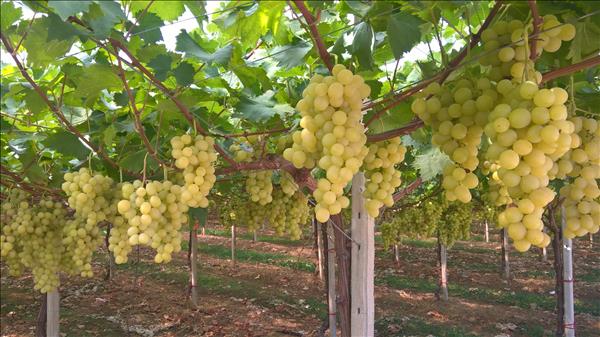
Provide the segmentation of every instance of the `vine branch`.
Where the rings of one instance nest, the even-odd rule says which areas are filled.
[[[595,56],[587,59],[578,63],[567,66],[550,71],[543,74],[542,79],[542,84],[557,78],[564,76],[586,69],[596,66],[600,65],[600,54]]]
[[[412,183],[405,188],[393,194],[393,198],[394,202],[395,202],[401,199],[407,195],[411,193],[423,183],[422,179],[419,177]]]
[[[542,19],[539,14],[537,6],[536,0],[528,0],[528,4],[533,18],[533,28],[532,35],[536,37],[530,39],[530,59],[534,61],[538,58],[537,48],[537,37],[539,32],[539,29],[542,23]]]
[[[309,33],[310,33],[314,41],[319,55],[329,70],[330,72],[333,68],[333,62],[329,53],[318,30],[317,25],[317,20],[307,8],[302,0],[293,0],[294,3],[305,19],[309,29]]]

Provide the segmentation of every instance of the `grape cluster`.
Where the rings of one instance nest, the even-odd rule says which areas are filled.
[[[443,212],[437,227],[437,236],[440,243],[450,248],[457,240],[464,240],[470,238],[470,227],[473,221],[473,212],[471,203],[453,202],[444,201]]]
[[[280,186],[283,192],[288,195],[291,196],[295,194],[299,187],[297,183],[295,181],[292,175],[286,171],[281,171],[280,178]]]
[[[117,205],[118,211],[126,221],[128,226],[127,233],[129,245],[134,246],[139,244],[152,247],[157,253],[154,259],[155,263],[170,262],[172,253],[180,251],[181,247],[181,234],[179,230],[188,220],[187,214],[188,206],[183,197],[186,188],[167,181],[150,181],[144,186],[141,181],[137,180],[132,183],[123,183],[121,190],[123,199],[119,201]],[[120,254],[115,257],[115,262],[122,263],[127,261],[126,249],[121,249]],[[118,234],[120,239],[124,236],[119,229]]]
[[[410,237],[430,237],[435,234],[438,225],[441,219],[444,209],[443,204],[436,200],[424,201],[412,207],[394,212],[387,221],[382,222],[380,228],[385,247],[388,247],[399,242],[401,235],[406,235]]]
[[[47,197],[42,197],[36,200],[27,197],[24,192],[13,189],[8,192],[8,199],[2,203],[2,216],[0,242],[1,255],[7,264],[11,275],[20,275],[26,268],[31,269],[34,281],[34,288],[44,293],[54,290],[59,284],[59,273],[64,272],[86,276],[92,276],[91,265],[92,253],[100,241],[98,227],[78,217],[70,218],[63,204]],[[73,241],[74,235],[78,236],[77,241]]]
[[[71,208],[75,210],[76,216],[81,218],[90,226],[95,226],[100,222],[106,220],[111,221],[117,212],[113,201],[114,197],[114,181],[109,177],[104,176],[98,173],[94,174],[86,168],[82,168],[77,172],[67,172],[64,176],[64,182],[62,185],[62,189],[68,197],[68,203]]]
[[[293,145],[282,153],[284,158],[292,162],[296,168],[312,168],[317,166],[326,172],[325,177],[319,180],[320,188],[315,190],[313,195],[317,202],[315,212],[317,219],[321,222],[325,222],[329,219],[330,215],[339,214],[341,210],[349,205],[347,198],[343,195],[343,190],[360,168],[368,150],[365,146],[366,140],[365,129],[361,122],[362,116],[362,101],[370,95],[370,88],[359,75],[355,75],[342,65],[338,64],[332,70],[333,76],[314,75],[303,93],[303,97],[297,104],[296,108],[302,116],[300,123],[302,130],[292,133]]]
[[[573,181],[563,187],[560,191],[560,195],[565,198],[564,204],[567,220],[567,227],[564,232],[564,236],[568,238],[579,237],[589,233],[595,233],[599,231],[600,221],[600,204],[598,200],[600,193],[597,180],[600,179],[600,123],[593,118],[575,117],[571,119],[575,126],[575,135],[579,137],[575,142],[577,146],[570,151],[554,166],[559,178],[572,177]]]
[[[273,188],[272,180],[273,170],[259,170],[247,173],[247,177],[245,187],[246,192],[249,194],[251,200],[258,203],[263,206],[268,204],[273,200],[272,196]],[[238,144],[232,144],[229,149],[234,153],[234,157],[239,161],[250,161],[256,159],[256,154],[260,148],[264,145],[265,139],[259,136],[249,136],[247,138],[248,142],[242,142]]]
[[[379,217],[379,209],[384,205],[390,208],[394,203],[392,196],[395,190],[401,183],[401,175],[400,171],[396,170],[395,166],[403,161],[406,151],[406,147],[402,146],[400,136],[389,140],[376,143],[369,146],[369,151],[364,160],[363,167],[366,177],[364,197],[367,199],[366,204],[367,211],[371,217]]]
[[[507,228],[509,236],[513,239],[515,248],[519,251],[527,251],[531,245],[543,247],[549,243],[549,236],[542,232],[543,226],[541,219],[545,207],[556,195],[548,186],[555,162],[573,146],[575,137],[571,137],[575,129],[573,122],[567,120],[567,109],[564,105],[568,98],[567,92],[562,88],[541,89],[533,82],[528,81],[518,84],[504,79],[498,84],[497,88],[502,97],[501,103],[496,106],[489,116],[489,122],[485,129],[486,134],[490,137],[491,143],[486,154],[487,158],[498,165],[495,178],[505,186],[513,204],[500,214],[498,224],[502,227]]]
[[[208,136],[197,135],[194,139],[190,134],[183,134],[185,135],[173,137],[170,142],[172,147],[172,156],[175,160],[175,166],[183,171],[184,184],[181,189],[181,200],[189,207],[200,207],[205,208],[209,205],[207,197],[216,180],[214,164],[217,158],[214,148],[214,140]]]
[[[537,83],[541,82],[542,74],[535,70],[533,62],[529,58],[528,34],[532,33],[533,27],[531,23],[527,25],[523,22],[518,20],[498,21],[492,26],[483,31],[481,37],[484,50],[489,53],[480,58],[480,65],[491,67],[488,77],[496,82],[508,77],[512,77],[520,83],[524,78],[533,80]],[[556,52],[561,46],[562,42],[572,40],[575,35],[575,27],[571,24],[561,24],[554,15],[546,15],[540,28],[541,32],[537,37],[530,37],[536,39],[536,51]],[[496,54],[495,50],[499,50]]]
[[[86,222],[82,221],[78,216],[74,218],[66,221],[63,228],[62,243],[64,250],[70,254],[63,254],[64,261],[62,263],[66,270],[72,274],[78,273],[84,277],[92,277],[93,273],[91,264],[92,256],[97,247],[102,244],[102,237],[99,228]]]
[[[444,186],[446,198],[451,201],[458,200],[468,203],[471,199],[471,194],[469,190],[475,188],[478,184],[478,178],[472,173],[479,165],[478,150],[483,132],[483,127],[487,121],[487,115],[496,102],[498,95],[490,81],[485,77],[475,81],[464,79],[442,86],[434,82],[427,86],[412,103],[412,111],[433,129],[432,144],[440,148],[455,163],[450,163],[444,170]]]
[[[276,189],[274,193],[274,199],[270,206],[270,209],[268,215],[269,224],[275,229],[277,235],[283,235],[287,233],[293,241],[301,238],[302,231],[300,226],[306,223],[309,217],[309,212],[308,199],[302,192],[297,192],[292,195],[289,195],[280,189]]]

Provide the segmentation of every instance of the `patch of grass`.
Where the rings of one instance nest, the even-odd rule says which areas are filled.
[[[272,253],[260,252],[252,250],[242,249],[236,249],[236,260],[243,262],[253,262],[274,265],[295,270],[310,272],[314,272],[316,267],[313,262],[297,259],[293,259],[284,254],[278,253]],[[200,253],[216,257],[220,259],[231,259],[231,251],[229,247],[218,245],[199,244],[199,249]]]
[[[115,323],[99,317],[93,317],[90,315],[82,315],[81,313],[69,308],[62,307],[60,308],[61,328],[61,332],[64,332],[68,336],[79,336],[83,337],[90,336],[97,336],[99,335],[107,337],[119,337],[124,335],[124,331]]]
[[[486,303],[516,306],[526,309],[531,309],[532,304],[543,310],[552,311],[555,306],[555,298],[552,296],[546,296],[538,294],[526,292],[508,292],[501,290],[474,288],[470,288],[454,284],[449,284],[448,287],[450,295],[465,299],[478,301]],[[405,289],[414,291],[431,293],[436,291],[438,285],[433,281],[388,275],[384,275],[376,280],[377,283],[386,285],[396,289]],[[575,312],[588,313],[596,316],[600,316],[600,303],[586,302],[579,300],[575,300]]]
[[[265,242],[275,244],[290,246],[297,246],[302,245],[302,241],[298,240],[292,240],[288,238],[282,237],[261,235],[257,235],[258,242]],[[231,230],[225,230],[208,228],[204,231],[208,235],[231,238]],[[238,233],[237,237],[247,240],[253,240],[253,234],[248,232],[244,233]]]
[[[543,327],[538,325],[533,325],[526,323],[520,323],[518,326],[518,330],[524,335],[530,337],[542,337],[547,336]]]
[[[580,281],[594,283],[600,283],[600,269],[592,269],[587,272],[581,276],[579,278]]]
[[[471,334],[464,330],[457,327],[452,327],[436,324],[432,324],[417,317],[411,316],[406,318],[392,317],[386,317],[375,321],[375,328],[377,332],[377,335],[390,337],[397,336],[427,336],[432,335],[438,337],[473,337],[477,335]]]

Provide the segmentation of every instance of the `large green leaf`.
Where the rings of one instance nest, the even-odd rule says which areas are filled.
[[[72,26],[62,22],[58,16],[51,14],[49,16],[35,20],[32,25],[29,32],[23,42],[23,45],[27,51],[27,61],[34,66],[43,68],[54,62],[69,51],[74,41],[76,31]]]
[[[84,146],[76,136],[68,132],[64,131],[59,131],[59,132],[49,135],[43,143],[43,144],[52,149],[64,155],[70,156],[82,160],[86,158],[89,154],[90,150]]]
[[[159,28],[163,25],[163,21],[156,14],[152,13],[148,13],[143,16],[139,22],[132,30],[132,35],[138,35],[147,43],[154,43],[159,41],[163,39],[161,31]]]
[[[83,17],[89,24],[93,31],[93,35],[97,38],[103,39],[108,37],[111,31],[116,24],[126,19],[126,18],[119,3],[112,1],[99,1],[90,5],[88,13]]]
[[[159,54],[150,61],[148,65],[154,69],[154,73],[159,80],[163,81],[167,78],[168,74],[171,69],[171,65],[172,59],[170,55],[166,54]]]
[[[182,86],[187,86],[193,83],[193,79],[195,71],[193,67],[190,63],[186,62],[181,62],[173,71],[173,75],[174,75],[178,84]]]
[[[90,6],[94,2],[86,0],[71,1],[57,0],[48,0],[48,7],[52,8],[57,15],[63,20],[67,20],[68,17],[73,16],[77,14],[82,12],[86,12]]]
[[[354,38],[351,49],[354,56],[356,56],[361,67],[363,67],[366,69],[371,69],[373,66],[373,57],[374,37],[374,33],[372,27],[366,22],[362,22],[356,26]]]
[[[0,15],[1,19],[0,26],[3,31],[5,30],[13,24],[19,19],[21,18],[22,13],[21,8],[15,8],[12,2],[1,2]]]
[[[226,65],[229,61],[231,57],[233,49],[233,45],[229,44],[211,54],[204,49],[195,41],[191,37],[186,31],[182,30],[180,34],[177,37],[176,51],[184,52],[187,56],[193,57],[210,64],[215,63]]]
[[[147,150],[144,150],[136,152],[132,154],[125,156],[119,163],[119,165],[128,170],[132,172],[139,172],[143,171],[145,161],[146,165],[146,172],[148,173],[157,169],[159,164],[148,154]]]
[[[413,163],[413,167],[420,171],[420,176],[424,181],[428,181],[435,178],[435,177],[443,172],[443,170],[451,161],[449,157],[443,153],[436,147],[433,147],[421,154],[422,155],[417,155]]]
[[[81,97],[86,98],[89,102],[95,100],[101,91],[105,89],[110,90],[115,89],[122,89],[122,83],[112,67],[103,64],[95,63],[83,69],[82,74],[73,80],[77,83],[77,89],[76,93]]]
[[[424,23],[424,21],[417,17],[404,12],[400,12],[393,15],[389,18],[387,29],[387,37],[394,55],[396,59],[400,59],[404,53],[412,49],[420,41],[421,37],[420,25]]]
[[[177,19],[185,11],[184,2],[176,0],[162,1],[156,1],[136,0],[131,2],[131,10],[136,14],[148,8],[147,12],[156,14],[160,18],[165,21],[172,21]]]
[[[279,66],[284,67],[288,69],[295,67],[303,63],[304,58],[312,48],[310,44],[302,42],[294,45],[279,46],[272,50],[271,54],[275,60],[277,60]]]
[[[285,115],[293,112],[294,110],[289,104],[277,104],[277,102],[272,99],[274,94],[271,90],[262,95],[257,97],[251,97],[241,96],[234,115],[242,118],[256,122],[264,122],[276,115],[285,116]]]

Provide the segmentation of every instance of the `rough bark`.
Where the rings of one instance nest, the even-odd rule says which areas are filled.
[[[350,313],[350,307],[351,303],[350,298],[350,251],[352,242],[341,231],[343,228],[343,221],[340,215],[332,216],[332,220],[338,228],[335,228],[335,245],[338,268],[337,289],[338,298],[337,301],[337,313],[339,318],[339,322],[341,334],[342,337],[351,337],[350,326],[351,328]]]

